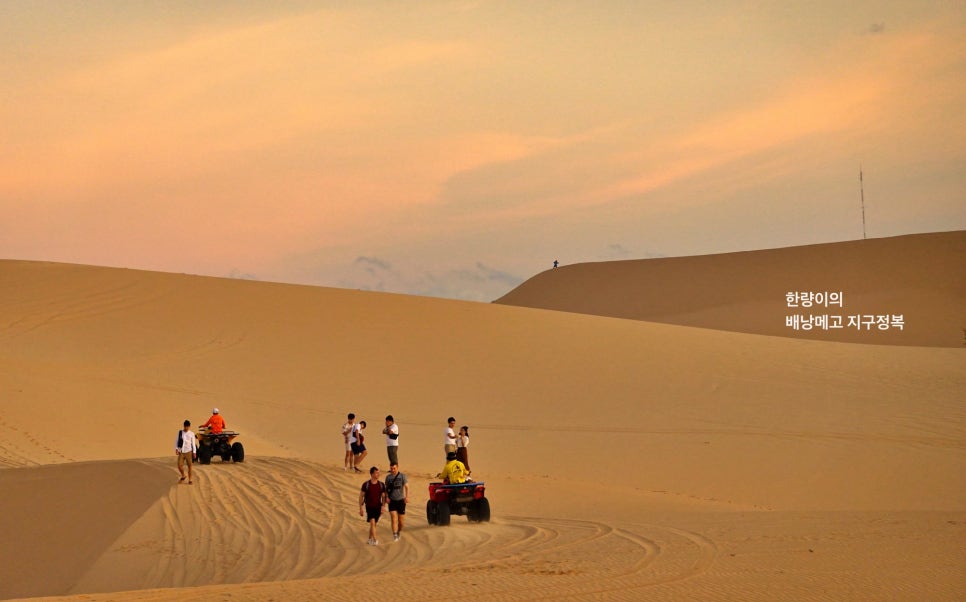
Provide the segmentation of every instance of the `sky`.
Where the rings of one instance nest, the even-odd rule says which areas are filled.
[[[486,301],[492,301],[550,265],[730,252],[966,228],[966,3],[959,1],[648,1],[228,2],[3,0],[0,11],[0,258],[66,262]]]

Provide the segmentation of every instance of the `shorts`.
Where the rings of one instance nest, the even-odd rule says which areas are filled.
[[[381,515],[381,507],[372,507],[366,506],[366,522],[375,520],[377,523]]]
[[[186,464],[190,466],[192,463],[192,452],[180,452],[178,458],[178,467],[181,468]]]
[[[351,446],[351,450],[354,455],[358,455],[367,450],[364,444],[352,443]]]
[[[406,504],[405,500],[389,500],[388,507],[389,512],[396,512],[401,515],[406,515]]]
[[[455,452],[457,451],[457,446],[454,444],[444,444],[444,449],[446,453]]]
[[[349,452],[353,451],[352,450],[352,444],[348,441],[346,441],[345,446],[345,450]]]

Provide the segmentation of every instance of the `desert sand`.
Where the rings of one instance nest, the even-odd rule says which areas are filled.
[[[381,597],[391,590],[397,599],[576,600],[961,600],[966,589],[966,372],[963,232],[734,254],[683,261],[661,288],[660,305],[648,319],[637,295],[610,295],[611,310],[594,315],[505,304],[490,304],[120,269],[8,260],[0,267],[0,599],[127,600],[338,600]],[[363,477],[344,472],[341,426],[350,410],[369,423],[369,464],[388,467],[379,430],[390,412],[400,425],[400,463],[412,482],[404,537],[394,544],[385,518],[379,525],[381,545],[371,547],[355,502]],[[821,340],[813,334],[734,327],[758,312],[786,313],[784,287],[844,291],[846,306],[906,315],[905,331],[875,332],[856,342]],[[425,518],[426,486],[443,465],[442,434],[449,414],[470,427],[473,476],[486,481],[492,521],[430,527]],[[183,419],[201,424],[216,405],[246,446],[246,462],[196,466],[194,485],[179,485],[172,446]],[[526,284],[530,301],[552,303],[563,278],[589,299],[607,286],[596,268],[626,270],[620,278],[656,277],[646,262],[561,267]],[[787,275],[791,283],[766,289],[743,277],[721,278],[696,301],[696,292],[717,271]],[[881,275],[881,255],[889,256],[889,274]],[[620,302],[636,306],[617,318]]]

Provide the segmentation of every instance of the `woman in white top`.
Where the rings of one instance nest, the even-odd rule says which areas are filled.
[[[462,426],[457,437],[457,459],[462,462],[468,471],[470,471],[470,466],[468,460],[468,449],[469,443],[468,426]]]

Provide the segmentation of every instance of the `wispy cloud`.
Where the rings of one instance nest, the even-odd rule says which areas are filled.
[[[355,265],[360,265],[368,272],[374,275],[378,272],[384,273],[391,271],[392,265],[387,261],[379,259],[380,258],[360,256],[355,261]]]
[[[493,282],[512,287],[520,284],[521,280],[519,277],[502,270],[497,269],[487,266],[481,262],[477,262],[476,267],[479,273],[483,275],[487,281]]]
[[[625,258],[630,255],[630,251],[621,244],[617,243],[613,243],[608,245],[606,255],[610,258]]]
[[[339,281],[340,287],[379,292],[391,291],[417,295],[443,297],[477,301],[489,301],[498,297],[520,284],[523,279],[506,271],[490,267],[480,261],[470,266],[438,270],[424,269],[417,266],[396,267],[396,262],[374,257],[358,257]]]
[[[762,231],[748,229],[761,207],[792,177],[802,184],[790,204],[826,192],[839,175],[815,166],[886,161],[911,184],[889,186],[896,212],[913,221],[928,211],[901,209],[903,195],[934,199],[929,210],[953,218],[963,185],[964,101],[962,8],[946,6],[929,9],[816,6],[811,18],[789,22],[790,9],[777,5],[740,19],[731,6],[626,7],[619,14],[589,5],[560,13],[551,27],[533,4],[335,3],[277,10],[258,3],[233,9],[165,10],[164,27],[158,27],[156,7],[132,8],[115,17],[101,2],[41,13],[59,19],[56,39],[30,8],[13,4],[0,43],[11,59],[0,67],[4,114],[0,116],[0,251],[6,255],[224,275],[232,270],[269,279],[488,300],[555,259],[572,261],[640,256],[639,240],[671,253],[712,251]],[[696,210],[710,205],[730,207],[718,213]]]

